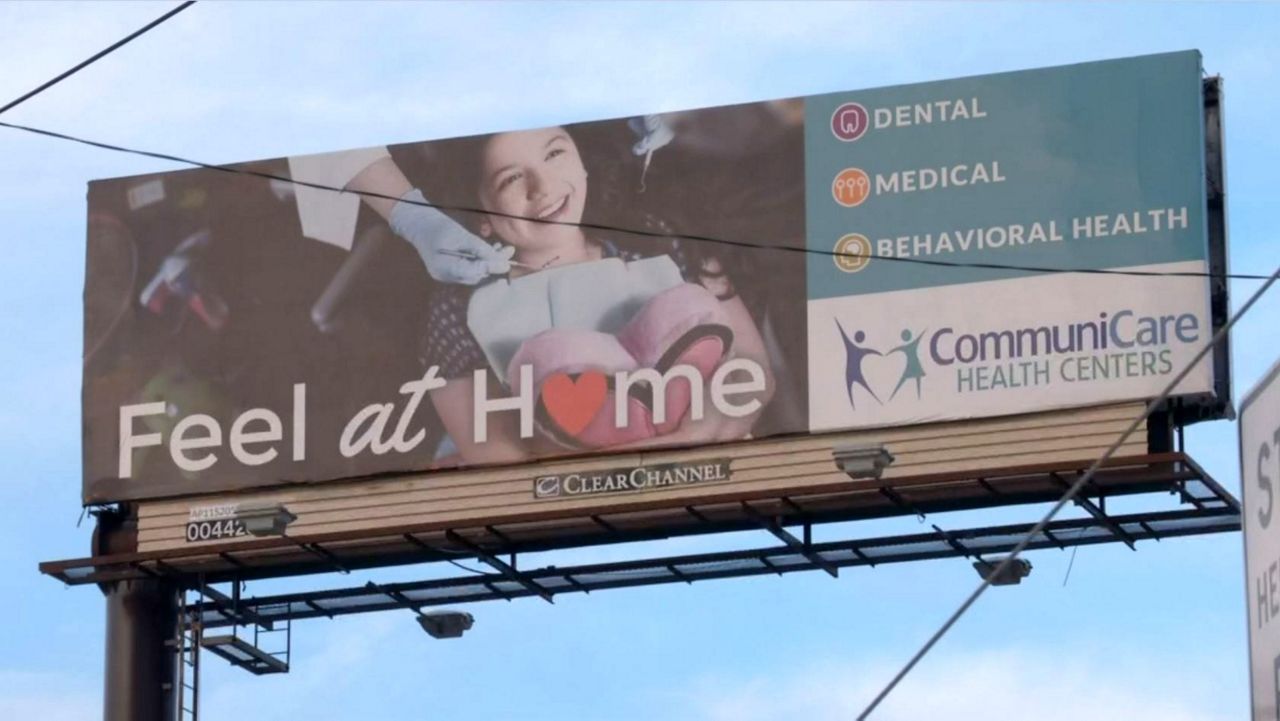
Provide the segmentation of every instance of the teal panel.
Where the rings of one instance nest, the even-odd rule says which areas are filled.
[[[809,97],[806,101],[807,240],[809,249],[829,253],[846,233],[864,234],[875,253],[893,252],[930,260],[1034,266],[1108,268],[1206,258],[1200,53],[1184,52]],[[808,260],[809,298],[814,299],[1017,277],[1030,273],[995,269],[954,269],[876,259],[857,272],[844,272],[829,257],[815,253]],[[835,176],[850,168],[862,169],[869,178],[869,194],[857,207],[844,207],[832,196]],[[833,128],[833,114],[851,102],[865,108],[865,130],[854,140],[842,140]],[[917,186],[929,179],[929,169],[969,183],[905,192],[913,170]],[[852,108],[835,123],[847,137],[859,133],[862,113]],[[1015,245],[1009,240],[1021,225],[1024,239],[1034,234],[1036,222],[1047,238],[1053,233],[1062,238]],[[973,177],[979,164],[991,182]],[[978,243],[980,236],[994,243],[1005,242],[997,248]],[[1077,226],[1081,218],[1105,218]],[[1105,238],[1095,233],[1099,226],[1109,231]]]

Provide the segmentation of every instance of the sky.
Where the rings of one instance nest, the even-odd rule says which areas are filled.
[[[1244,4],[474,3],[202,3],[77,76],[5,115],[3,120],[210,161],[226,162],[930,80],[1192,48],[1202,51],[1207,72],[1225,77],[1230,263],[1235,272],[1270,273],[1277,258],[1275,173],[1280,154],[1274,119],[1280,114],[1280,5]],[[973,588],[978,578],[962,559],[843,571],[838,581],[818,573],[615,591],[541,601],[476,604],[476,627],[460,641],[433,641],[403,611],[298,623],[291,673],[255,678],[209,657],[202,680],[202,712],[207,718],[333,720],[354,718],[771,720],[852,718]],[[0,206],[5,262],[0,265],[0,334],[5,350],[0,378],[0,572],[0,718],[66,721],[100,717],[105,604],[93,587],[66,588],[36,571],[38,561],[87,555],[91,522],[80,523],[79,396],[86,183],[92,179],[175,169],[174,164],[116,154],[0,129]],[[1035,572],[1019,587],[991,589],[872,718],[1216,720],[1242,718],[1248,706],[1241,538],[1225,534],[1140,544],[1136,553],[1121,545],[1031,553]],[[157,3],[0,3],[0,102],[17,96],[157,16]],[[1238,399],[1276,358],[1280,291],[1274,291],[1243,321],[1234,337],[1234,375]],[[1188,451],[1233,493],[1239,492],[1235,425],[1223,420],[1188,430]],[[324,586],[421,577],[422,569],[404,568],[310,581]],[[623,558],[635,548],[574,550],[562,562]],[[659,547],[670,554],[713,548],[717,539],[684,539]],[[1241,280],[1231,288],[1237,305],[1257,284]],[[299,586],[251,583],[249,594]],[[1006,517],[993,511],[964,519],[995,522]],[[895,528],[918,531],[913,518]]]

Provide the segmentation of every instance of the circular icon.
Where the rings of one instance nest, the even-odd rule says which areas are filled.
[[[832,191],[833,197],[838,204],[845,207],[855,207],[863,203],[870,193],[870,178],[866,172],[858,168],[848,168],[838,173],[832,184]]]
[[[844,103],[836,109],[831,118],[831,128],[834,135],[842,141],[847,142],[855,141],[863,135],[868,128],[868,112],[864,106],[856,102]]]
[[[871,244],[868,238],[860,234],[853,233],[842,236],[835,245],[836,254],[833,259],[837,268],[846,273],[853,273],[862,270],[869,264],[871,257]]]

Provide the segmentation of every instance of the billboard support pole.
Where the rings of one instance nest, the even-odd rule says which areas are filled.
[[[106,599],[106,625],[104,683],[104,721],[178,721],[177,687],[181,678],[178,672],[180,663],[179,592],[177,585],[171,581],[155,578],[116,581],[99,585]],[[120,543],[129,543],[136,531],[128,521],[114,514],[102,514],[99,519],[94,545],[101,548],[109,548]]]
[[[148,579],[114,582],[106,590],[107,622],[105,664],[104,721],[175,721],[177,717],[176,692],[176,668],[178,657],[173,646],[173,631],[177,624],[178,596],[173,584]]]

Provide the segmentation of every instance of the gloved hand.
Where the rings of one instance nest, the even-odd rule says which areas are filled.
[[[632,153],[637,156],[645,156],[663,147],[672,141],[674,134],[662,115],[647,115],[633,118],[628,121],[629,128],[640,138],[632,147]]]
[[[396,234],[410,243],[418,252],[432,278],[441,282],[474,285],[491,275],[510,273],[510,260],[515,251],[512,247],[502,248],[498,243],[491,246],[437,209],[404,201],[426,202],[421,190],[407,192],[393,207],[389,219],[390,226]]]

